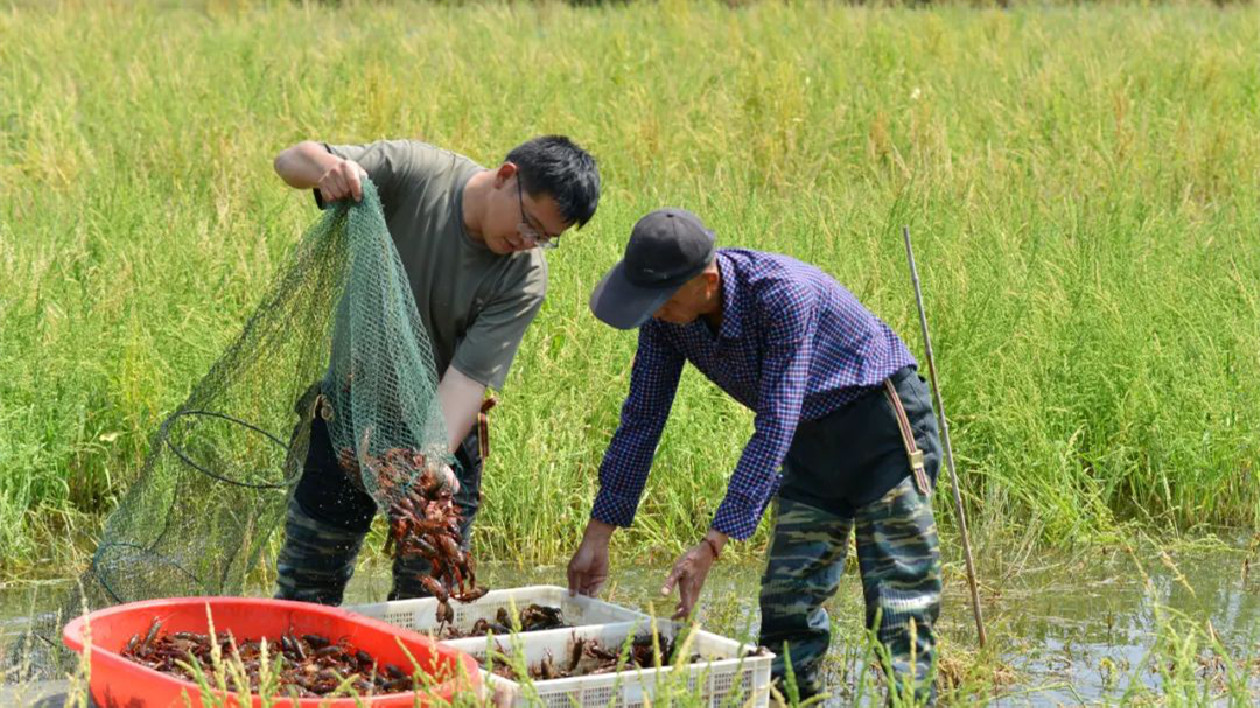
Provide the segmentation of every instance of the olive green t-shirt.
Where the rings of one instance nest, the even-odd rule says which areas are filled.
[[[409,280],[422,321],[431,335],[439,380],[449,366],[487,387],[501,388],[524,333],[542,305],[547,283],[547,266],[542,250],[536,249],[505,255],[496,254],[472,239],[463,222],[463,189],[471,177],[484,169],[464,156],[415,140],[387,140],[364,145],[326,145],[331,154],[359,163],[378,189],[387,225]]]

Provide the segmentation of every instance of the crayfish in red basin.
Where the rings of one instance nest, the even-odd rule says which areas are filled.
[[[299,635],[291,631],[278,637],[236,640],[230,632],[214,636],[186,631],[160,634],[161,621],[155,618],[145,635],[134,635],[119,654],[126,659],[154,670],[194,682],[201,677],[214,676],[217,670],[231,660],[238,662],[241,673],[234,680],[246,679],[249,691],[259,690],[268,662],[278,681],[279,692],[300,698],[329,696],[346,687],[360,694],[408,692],[414,689],[413,676],[394,664],[379,665],[371,655],[342,638],[336,640],[316,634]]]

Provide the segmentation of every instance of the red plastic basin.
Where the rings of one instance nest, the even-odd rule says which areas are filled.
[[[132,636],[147,632],[155,618],[161,620],[160,635],[179,631],[208,632],[207,604],[217,633],[222,637],[229,629],[240,642],[262,636],[275,641],[285,632],[323,635],[335,641],[342,638],[376,658],[381,666],[392,663],[409,672],[413,666],[400,644],[408,650],[424,674],[462,677],[427,688],[433,697],[449,700],[459,691],[481,691],[481,678],[475,660],[467,654],[438,644],[428,637],[344,610],[311,603],[240,597],[193,597],[137,602],[104,609],[75,619],[64,628],[63,641],[74,651],[82,653],[89,624],[92,649],[90,660],[90,690],[96,703],[104,708],[165,708],[184,705],[185,691],[195,707],[202,705],[200,689],[194,683],[144,667],[119,655]],[[356,700],[352,698],[275,699],[274,706],[309,708],[350,708],[359,704],[380,707],[428,705],[425,694],[395,693]],[[234,693],[225,697],[228,706],[241,706]],[[255,696],[253,706],[262,705]]]

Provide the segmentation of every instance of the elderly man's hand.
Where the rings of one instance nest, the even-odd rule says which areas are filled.
[[[610,571],[609,552],[610,539],[615,527],[611,525],[591,519],[584,533],[582,542],[570,561],[567,569],[569,596],[579,594],[594,597],[609,576]]]
[[[726,539],[726,535],[711,531],[708,537],[679,557],[661,590],[661,596],[668,596],[676,584],[679,590],[680,599],[672,619],[677,620],[687,617],[692,613],[708,573]]]

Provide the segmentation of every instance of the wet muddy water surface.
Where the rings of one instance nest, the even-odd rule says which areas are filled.
[[[1217,550],[1133,555],[1122,549],[1101,549],[1070,558],[1056,555],[981,554],[977,559],[988,636],[1000,660],[1000,705],[1058,705],[1117,701],[1136,682],[1159,693],[1161,676],[1151,669],[1149,658],[1159,628],[1178,621],[1210,626],[1234,660],[1247,665],[1250,684],[1260,703],[1260,567],[1250,571],[1244,564],[1246,553]],[[716,564],[704,589],[697,615],[706,630],[755,642],[758,623],[757,590],[761,568],[757,563]],[[862,647],[862,600],[856,569],[850,568],[828,606],[834,628],[827,670],[836,705],[843,705],[866,661]],[[962,563],[946,558],[946,592],[938,630],[947,653],[952,647],[965,662],[976,645],[976,635]],[[668,569],[621,564],[601,593],[601,598],[664,617],[672,613],[673,603],[657,594]],[[0,588],[0,641],[6,642],[23,629],[30,615],[51,609],[65,583],[14,583]],[[491,588],[565,584],[564,566],[529,568],[486,563],[479,570],[479,580]],[[347,592],[347,604],[381,601],[390,587],[387,561],[370,561],[362,564]],[[1214,670],[1206,656],[1200,672],[1208,683]],[[255,593],[269,596],[270,589],[258,587]]]

